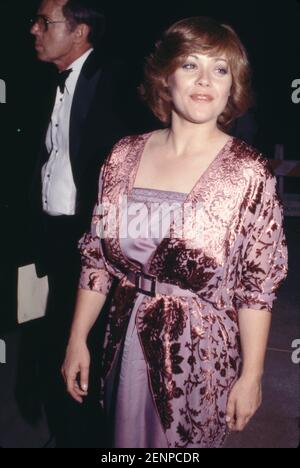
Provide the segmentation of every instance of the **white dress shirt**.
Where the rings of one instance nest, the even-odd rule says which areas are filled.
[[[76,207],[76,188],[73,177],[70,159],[69,144],[70,117],[75,88],[81,71],[84,64],[93,49],[90,49],[67,68],[72,70],[66,81],[64,93],[61,92],[58,86],[57,90],[55,104],[46,137],[46,146],[47,150],[50,155],[49,159],[42,169],[42,185],[43,211],[53,216],[66,215],[74,215]]]

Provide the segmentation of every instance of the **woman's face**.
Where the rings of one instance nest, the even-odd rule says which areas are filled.
[[[167,82],[173,105],[173,111],[182,119],[199,124],[213,122],[217,124],[217,120],[224,110],[227,104],[232,85],[232,76],[228,61],[224,55],[213,57],[193,52],[173,74],[168,77]]]

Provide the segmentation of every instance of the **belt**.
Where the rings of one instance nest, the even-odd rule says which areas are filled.
[[[129,281],[134,285],[137,291],[150,297],[154,297],[158,294],[168,295],[173,296],[183,296],[192,297],[196,295],[195,293],[187,289],[183,289],[176,285],[170,283],[162,282],[158,281],[157,276],[142,272],[133,272],[132,270],[128,270],[125,275]]]

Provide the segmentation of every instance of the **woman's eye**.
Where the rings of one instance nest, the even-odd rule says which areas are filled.
[[[228,73],[228,69],[223,67],[217,67],[216,70],[218,73],[222,75],[226,75]]]
[[[193,63],[186,63],[184,64],[183,64],[182,68],[185,69],[189,69],[187,70],[191,69],[195,69],[196,67],[197,66]]]

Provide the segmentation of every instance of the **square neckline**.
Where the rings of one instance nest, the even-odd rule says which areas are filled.
[[[196,181],[192,188],[189,192],[184,192],[168,191],[167,189],[166,192],[176,193],[181,193],[186,196],[183,203],[186,203],[191,197],[198,186],[207,175],[214,166],[223,155],[227,148],[231,146],[234,140],[234,136],[230,136],[226,142],[218,152],[214,158],[205,170],[201,175]],[[144,140],[142,144],[138,153],[137,161],[134,167],[128,189],[128,195],[130,196],[134,190],[139,189],[147,190],[160,191],[165,192],[163,189],[158,189],[143,187],[134,187],[137,175],[146,146],[150,139],[157,131],[157,129],[145,135],[144,136]]]

